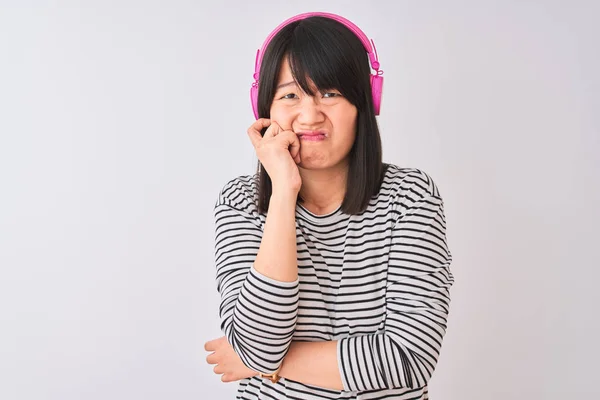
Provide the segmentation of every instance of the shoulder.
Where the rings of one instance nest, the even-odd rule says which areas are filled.
[[[241,175],[228,180],[221,188],[216,199],[215,208],[219,206],[226,206],[251,213],[256,209],[256,202],[258,198],[258,175]]]
[[[393,164],[389,164],[383,181],[386,182],[399,192],[411,192],[421,197],[441,197],[441,195],[438,187],[431,175],[422,169],[407,167],[401,167]]]
[[[440,191],[437,185],[431,175],[422,169],[409,167],[401,167],[393,164],[389,164],[384,179],[384,183],[390,187],[392,194],[395,208],[402,214],[404,210],[423,203],[442,203],[442,199]]]

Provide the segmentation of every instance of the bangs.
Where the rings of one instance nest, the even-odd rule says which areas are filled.
[[[286,52],[293,79],[304,92],[314,96],[315,89],[322,94],[327,90],[336,89],[352,103],[356,104],[360,98],[357,88],[361,86],[356,84],[368,78],[369,69],[358,68],[357,65],[368,63],[367,54],[361,42],[353,36],[349,38],[344,33],[337,31],[333,25],[325,29],[319,24],[299,24],[294,31]],[[362,55],[362,60],[357,59],[357,55]],[[312,88],[309,80],[315,84]]]

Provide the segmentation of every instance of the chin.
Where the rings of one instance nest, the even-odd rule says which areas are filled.
[[[327,164],[307,161],[309,162],[300,161],[302,162],[297,166],[300,168],[308,170],[312,170],[325,169],[329,167]]]
[[[321,169],[330,167],[329,160],[324,155],[317,152],[305,152],[309,154],[302,154],[302,150],[300,154],[301,160],[299,166],[305,169]]]

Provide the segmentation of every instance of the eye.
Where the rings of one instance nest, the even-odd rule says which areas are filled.
[[[323,97],[326,98],[330,98],[338,96],[343,96],[340,93],[336,92],[325,92],[324,94],[323,92]]]
[[[288,94],[287,94],[281,97],[280,99],[293,99],[295,95],[297,97],[294,93],[290,93]]]

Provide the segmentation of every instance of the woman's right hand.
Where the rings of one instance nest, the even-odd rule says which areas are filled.
[[[265,118],[261,118],[254,122],[247,131],[254,147],[259,160],[271,179],[273,188],[273,192],[281,190],[291,190],[298,194],[302,183],[297,164],[301,163],[300,154],[300,142],[296,134],[290,130],[284,130],[274,121]],[[266,127],[268,127],[263,137],[260,132]]]

